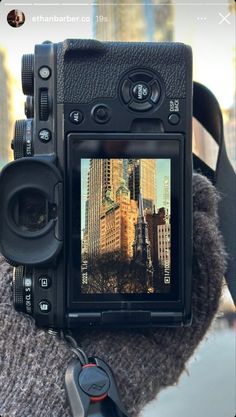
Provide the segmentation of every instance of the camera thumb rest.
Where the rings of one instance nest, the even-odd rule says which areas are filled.
[[[96,357],[87,358],[85,353],[73,343],[71,349],[77,356],[77,358],[71,360],[66,370],[65,377],[65,385],[68,399],[72,414],[72,417],[129,417],[122,405],[114,375],[110,367],[102,360]],[[73,338],[68,339],[66,340],[72,342]]]

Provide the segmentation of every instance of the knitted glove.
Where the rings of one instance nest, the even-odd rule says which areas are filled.
[[[156,397],[157,393],[163,388],[176,383],[185,368],[186,363],[205,334],[211,323],[217,310],[221,293],[223,276],[225,269],[225,255],[221,236],[218,230],[217,205],[218,197],[214,188],[206,178],[198,174],[194,174],[193,181],[193,233],[194,239],[193,272],[193,291],[192,295],[193,321],[190,328],[159,328],[148,330],[105,331],[99,330],[78,331],[75,336],[79,344],[86,352],[88,356],[97,356],[105,360],[112,368],[115,374],[123,402],[131,417],[137,417],[144,405]],[[71,417],[64,388],[64,376],[67,365],[73,355],[66,343],[42,330],[36,328],[33,319],[15,311],[12,304],[12,294],[10,286],[12,278],[12,268],[0,257],[0,326],[1,330],[0,343],[0,417]]]

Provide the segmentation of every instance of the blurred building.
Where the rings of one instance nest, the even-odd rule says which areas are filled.
[[[135,236],[135,231],[134,226],[137,221],[138,213],[138,203],[130,198],[130,192],[125,183],[124,179],[116,192],[116,201],[112,201],[108,192],[106,197],[103,201],[100,223],[100,253],[104,253],[118,251],[124,255],[132,258],[133,252],[132,247]]]
[[[131,8],[128,1],[120,0],[113,1],[112,4],[104,4],[104,0],[98,0],[94,8],[94,35],[98,40],[123,41],[172,41],[174,29],[173,28],[173,8],[171,0],[166,0],[164,6],[162,0],[136,0]]]
[[[91,159],[89,167],[88,176],[87,197],[85,219],[85,227],[83,235],[82,252],[87,253],[89,257],[102,253],[110,252],[118,250],[131,258],[133,254],[132,247],[135,237],[135,225],[137,221],[140,194],[142,194],[142,205],[144,209],[153,211],[156,200],[156,159],[132,159],[126,160],[118,159]]]
[[[87,200],[86,207],[86,219],[85,242],[89,255],[94,255],[100,253],[100,218],[103,201],[107,205],[109,201],[114,202],[116,197],[116,192],[120,185],[120,182],[123,177],[123,164],[122,159],[91,159],[88,176]]]
[[[139,196],[141,192],[142,196],[144,209],[149,209],[153,210],[156,200],[156,194],[157,190],[156,181],[157,174],[156,173],[156,159],[129,159],[128,166],[128,186],[130,190],[131,195],[131,199],[139,201]]]
[[[6,51],[0,47],[0,130],[1,134],[0,139],[0,170],[12,157],[12,151],[10,145],[11,140],[14,121],[13,106],[13,99],[12,101],[13,93],[12,94],[13,86],[13,81],[10,75],[10,70],[7,65],[7,60]]]
[[[135,237],[133,245],[133,257],[135,261],[137,261],[146,266],[147,269],[151,270],[152,268],[151,251],[150,242],[148,234],[148,227],[144,212],[143,201],[142,196],[143,195],[139,194],[138,217],[137,222],[135,225]]]
[[[170,254],[171,249],[171,245],[170,230],[171,227],[170,224],[165,224],[163,225],[158,225],[158,259],[164,266],[168,265],[170,267],[168,268],[170,271],[171,252]],[[165,282],[168,283],[170,282]]]
[[[148,234],[151,248],[151,253],[152,263],[154,267],[158,267],[158,226],[161,225],[165,225],[166,223],[166,215],[165,208],[160,208],[156,214],[155,207],[153,212],[149,211],[146,214],[146,218],[148,230]]]
[[[170,213],[170,180],[169,176],[165,176],[163,182],[163,205],[165,209],[166,213],[166,220],[168,220]]]

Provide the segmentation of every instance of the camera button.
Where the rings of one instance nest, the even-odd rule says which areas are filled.
[[[49,301],[47,300],[41,300],[38,305],[39,305],[39,308],[42,313],[46,313],[50,312],[51,308],[51,305]]]
[[[41,276],[39,279],[39,283],[40,287],[44,289],[48,289],[51,285],[51,278],[45,275],[46,276]]]
[[[153,107],[152,104],[147,101],[145,102],[140,103],[133,101],[129,106],[130,109],[137,111],[145,111],[149,110]]]
[[[75,111],[71,111],[69,115],[69,119],[73,124],[77,124],[77,125],[81,123],[83,120],[83,116],[82,112],[78,110],[73,110]]]
[[[39,71],[39,75],[42,79],[46,80],[50,78],[51,74],[51,71],[49,67],[45,66],[44,66],[40,68]]]
[[[180,117],[178,113],[171,113],[168,118],[170,124],[175,125],[177,125],[180,121]]]
[[[52,136],[50,130],[46,129],[42,129],[42,131],[41,129],[38,135],[40,140],[45,143],[49,142]]]
[[[153,79],[152,76],[149,75],[145,73],[135,73],[130,75],[131,80],[135,83],[141,82],[145,82],[148,83]]]
[[[122,95],[123,99],[126,104],[131,100],[130,87],[131,89],[132,84],[130,80],[126,79],[123,84],[121,90]]]
[[[141,102],[146,101],[150,94],[150,89],[148,85],[142,82],[138,82],[140,83],[135,84],[132,89],[132,93],[134,98],[140,102],[141,100]]]
[[[158,101],[160,97],[160,89],[159,85],[157,81],[154,81],[150,86],[151,88],[151,92],[152,90],[151,96],[150,98],[152,102],[156,104]]]
[[[97,105],[99,106],[95,106],[92,110],[92,113],[93,117],[97,123],[107,123],[110,119],[111,115],[110,111],[108,107],[104,105]]]

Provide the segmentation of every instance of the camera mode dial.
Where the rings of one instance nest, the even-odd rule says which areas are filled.
[[[27,120],[20,120],[16,121],[15,126],[15,131],[14,138],[11,143],[11,148],[13,149],[14,153],[14,159],[18,159],[24,157],[33,156],[32,132],[32,123],[33,123],[31,119]]]
[[[34,93],[34,55],[32,54],[27,54],[22,56],[22,70],[21,74],[22,78],[22,89],[24,94],[27,95],[31,95],[31,97]]]

